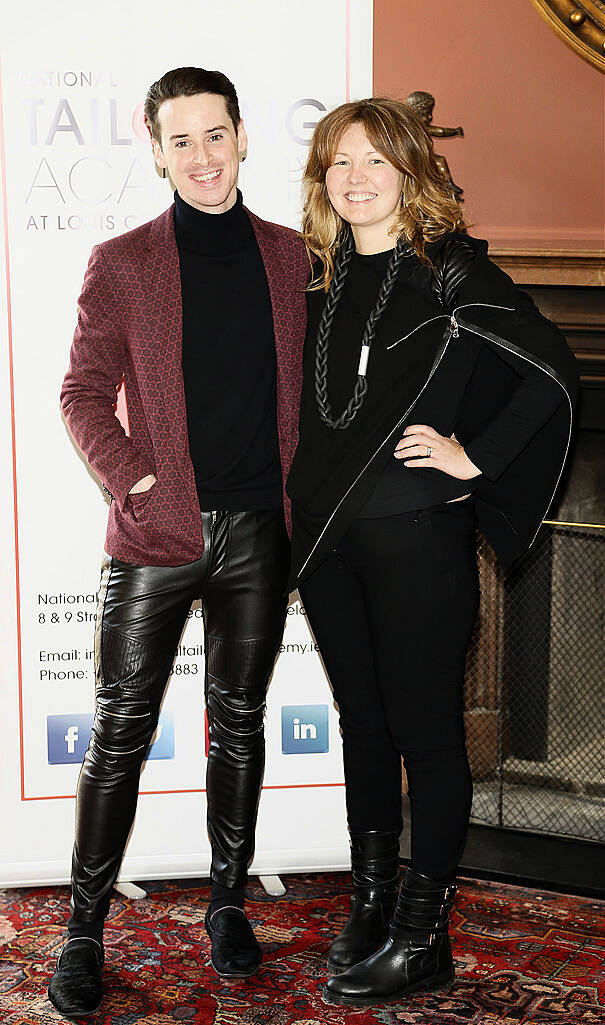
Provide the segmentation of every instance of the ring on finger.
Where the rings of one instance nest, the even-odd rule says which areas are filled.
[[[432,451],[432,447],[428,446],[427,447],[427,453],[426,457],[429,458],[431,457]]]

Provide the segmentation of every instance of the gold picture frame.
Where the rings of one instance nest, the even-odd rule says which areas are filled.
[[[532,4],[551,28],[581,57],[604,74],[605,72],[605,2],[601,0],[531,0]]]

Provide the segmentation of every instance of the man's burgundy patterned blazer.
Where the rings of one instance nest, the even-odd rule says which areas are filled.
[[[96,246],[91,255],[79,303],[78,321],[61,395],[62,410],[74,440],[113,499],[110,507],[105,547],[108,555],[139,565],[182,565],[198,559],[203,551],[202,524],[189,448],[181,359],[182,341],[182,309],[178,255],[171,207],[162,215],[130,232]],[[305,286],[309,267],[303,243],[293,230],[264,221],[248,211],[266,270],[272,304],[277,362],[277,414],[280,451],[284,482],[288,473],[297,441],[302,349],[306,322]],[[116,390],[124,378],[129,430],[127,435],[115,414]],[[134,483],[153,472],[158,482],[145,494],[128,496]],[[286,520],[290,527],[290,504],[284,493]]]

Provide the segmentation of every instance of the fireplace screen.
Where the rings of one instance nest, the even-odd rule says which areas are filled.
[[[529,554],[504,575],[488,545],[480,539],[479,554],[481,609],[467,658],[466,699],[466,731],[475,791],[471,820],[487,825],[605,842],[605,529],[580,525],[544,524]]]

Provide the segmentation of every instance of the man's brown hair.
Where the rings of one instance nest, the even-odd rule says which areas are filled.
[[[145,101],[144,111],[147,124],[153,137],[161,146],[161,130],[158,114],[161,103],[180,97],[209,93],[224,96],[227,111],[237,135],[240,116],[237,94],[234,85],[222,72],[193,67],[185,67],[169,71],[149,87]]]

